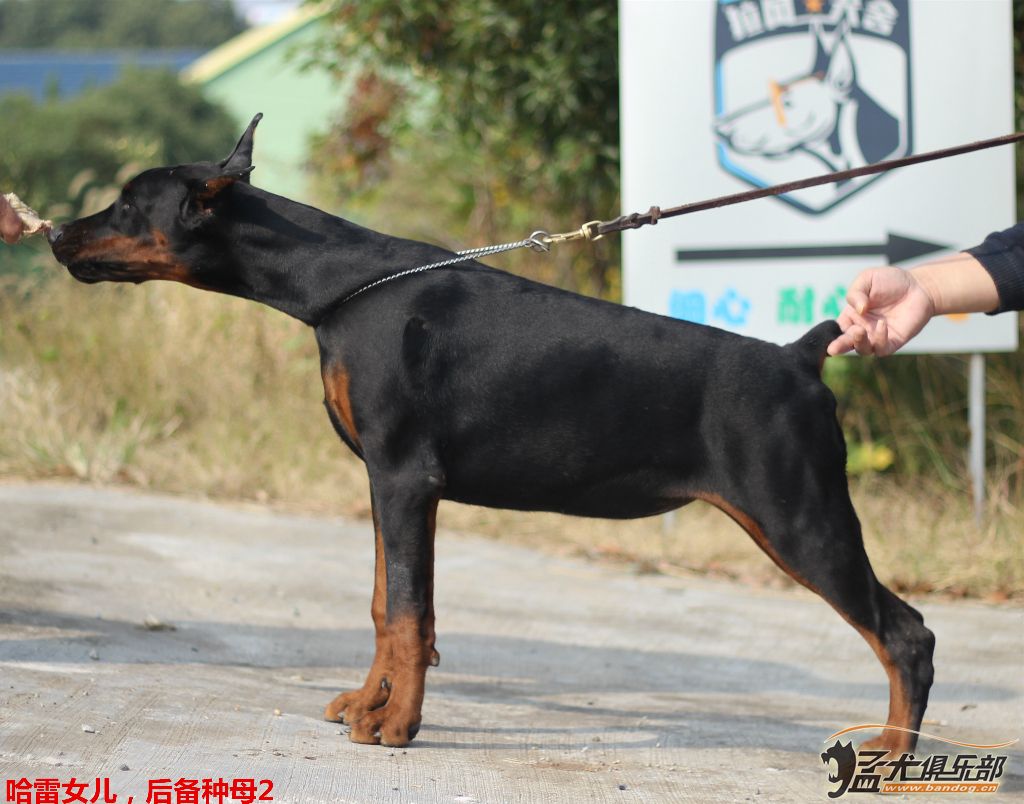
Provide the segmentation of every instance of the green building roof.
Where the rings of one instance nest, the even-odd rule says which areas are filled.
[[[201,57],[181,73],[184,80],[202,85],[208,97],[222,103],[236,119],[241,131],[258,111],[266,115],[258,128],[254,158],[253,183],[271,192],[308,202],[310,198],[310,170],[307,164],[310,136],[325,132],[343,107],[348,93],[349,81],[340,79],[322,66],[310,64],[324,27],[324,9],[303,7],[277,23],[249,30],[230,40]]]

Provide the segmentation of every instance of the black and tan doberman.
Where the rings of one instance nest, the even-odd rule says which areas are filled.
[[[845,446],[832,395],[819,376],[827,345],[839,331],[834,321],[820,324],[794,343],[783,347],[559,290],[471,261],[407,276],[359,291],[402,270],[452,257],[438,246],[386,236],[250,185],[255,119],[226,160],[147,170],[129,182],[108,210],[60,226],[49,235],[55,256],[82,282],[166,279],[262,302],[313,326],[320,349],[326,408],[339,436],[367,465],[377,552],[372,614],[376,630],[376,656],[362,689],[341,694],[326,707],[326,718],[349,722],[353,741],[400,746],[412,740],[419,729],[426,669],[437,662],[433,600],[434,530],[438,500],[593,517],[632,518],[667,512],[699,498],[719,507],[743,527],[777,565],[832,605],[866,639],[886,669],[890,685],[889,725],[918,730],[932,680],[933,637],[918,613],[878,582],[866,555],[847,485]],[[887,728],[874,744],[896,751],[912,749],[916,735]]]

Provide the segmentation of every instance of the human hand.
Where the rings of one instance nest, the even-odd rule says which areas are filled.
[[[4,196],[0,193],[0,237],[6,244],[15,244],[20,240],[21,236],[25,229],[25,225],[21,219]]]
[[[859,354],[884,356],[894,353],[920,332],[936,312],[936,303],[930,292],[913,273],[894,267],[881,267],[866,270],[857,276],[847,293],[847,305],[838,318],[843,333],[828,346],[828,354],[833,356],[856,350]]]

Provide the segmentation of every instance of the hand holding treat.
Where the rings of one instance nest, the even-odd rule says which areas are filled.
[[[0,195],[0,237],[6,244],[16,244],[23,235],[29,236],[47,231],[52,227],[52,223],[39,217],[37,213],[26,205],[14,193]]]

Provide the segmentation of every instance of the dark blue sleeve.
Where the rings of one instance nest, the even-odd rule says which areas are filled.
[[[998,292],[1000,301],[999,307],[990,314],[1015,310],[1024,310],[1024,221],[1004,231],[992,233],[979,245],[965,251],[974,256],[992,276]]]

